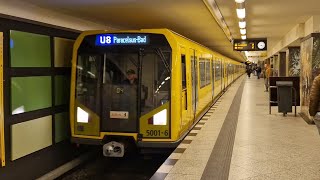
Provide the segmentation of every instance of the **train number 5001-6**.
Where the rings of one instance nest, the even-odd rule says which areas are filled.
[[[168,130],[166,130],[163,132],[162,132],[159,130],[146,130],[146,135],[149,136],[168,136],[169,134]]]

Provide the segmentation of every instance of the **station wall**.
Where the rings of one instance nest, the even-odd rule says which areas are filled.
[[[0,179],[5,175],[8,179],[25,177],[32,179],[36,178],[70,159],[75,151],[72,148],[69,142],[69,105],[70,81],[72,50],[74,41],[80,32],[76,30],[61,28],[47,24],[41,24],[28,20],[9,17],[5,19],[2,15],[0,18],[0,32],[3,32],[3,64],[4,86],[1,90],[4,94],[4,128],[5,150],[5,167],[0,168]],[[28,171],[28,175],[22,172],[26,171],[26,164],[36,168]],[[52,154],[51,152],[58,154],[66,153],[60,157]],[[49,163],[45,162],[48,156],[52,157]]]

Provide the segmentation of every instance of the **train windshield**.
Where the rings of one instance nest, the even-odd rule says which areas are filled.
[[[147,45],[124,45],[98,46],[90,44],[90,38],[79,48],[78,53],[76,87],[76,97],[77,101],[101,117],[101,130],[110,131],[116,131],[137,132],[137,124],[139,117],[150,112],[156,108],[162,105],[169,100],[171,67],[171,47],[166,43],[160,43],[164,37],[154,37],[158,43],[152,44],[152,35],[149,35],[150,41]]]

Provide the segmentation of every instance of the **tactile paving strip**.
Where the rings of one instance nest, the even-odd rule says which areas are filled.
[[[239,113],[240,109],[241,100],[244,87],[244,80],[240,86],[233,100],[220,132],[211,154],[205,169],[202,176],[201,180],[226,180],[228,179],[231,160],[232,156],[234,141],[236,133],[237,126]]]

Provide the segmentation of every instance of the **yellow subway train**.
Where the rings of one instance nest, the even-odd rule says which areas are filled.
[[[143,29],[130,31],[85,31],[77,39],[73,48],[70,105],[71,141],[78,144],[102,145],[104,156],[113,157],[123,157],[128,143],[134,144],[137,148],[171,148],[176,147],[227,86],[244,73],[245,68],[243,64],[221,55],[168,29]]]

